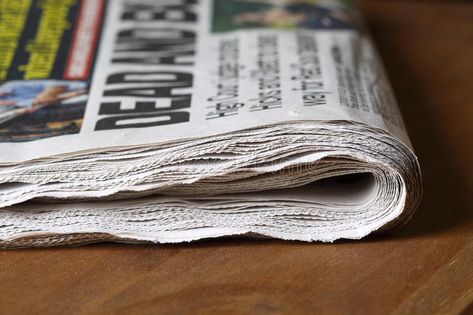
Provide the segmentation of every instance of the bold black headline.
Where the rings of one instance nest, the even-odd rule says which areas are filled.
[[[111,63],[118,65],[128,65],[133,69],[133,65],[148,66],[164,65],[171,69],[175,67],[176,71],[133,71],[108,74],[100,105],[99,112],[100,117],[95,126],[95,130],[109,130],[125,128],[136,128],[156,126],[188,122],[190,117],[189,109],[191,105],[191,94],[189,90],[193,85],[193,74],[182,69],[194,64],[195,49],[197,36],[195,31],[198,18],[196,11],[197,0],[183,0],[179,3],[165,0],[138,4],[134,2],[126,3],[120,18],[122,22],[133,22],[134,27],[120,30],[117,35],[113,49]],[[152,21],[167,22],[174,27],[148,27]],[[105,101],[109,96],[114,101]],[[122,105],[127,103],[126,110]],[[187,89],[184,93],[181,89]]]

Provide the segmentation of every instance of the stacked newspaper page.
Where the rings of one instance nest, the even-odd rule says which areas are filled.
[[[0,8],[0,247],[25,247],[80,244],[99,241],[144,242],[181,242],[213,237],[239,235],[306,241],[333,241],[339,239],[358,239],[375,231],[383,231],[406,222],[419,204],[421,193],[420,169],[387,79],[358,11],[349,1],[322,0],[78,0],[3,0]]]

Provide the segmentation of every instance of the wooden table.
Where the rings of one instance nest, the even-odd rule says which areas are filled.
[[[472,207],[473,181],[472,122],[473,112],[473,3],[465,1],[419,1],[365,0],[360,3],[370,25],[391,79],[423,170],[425,193],[423,204],[409,225],[390,234],[355,242],[349,241],[332,244],[312,244],[265,240],[223,239],[180,245],[137,246],[114,244],[102,244],[68,248],[0,251],[0,314],[87,314],[91,313],[192,314],[313,314],[317,313],[344,314],[418,314],[473,313],[473,212]]]

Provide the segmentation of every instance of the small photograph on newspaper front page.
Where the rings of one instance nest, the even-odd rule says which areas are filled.
[[[298,29],[304,28],[309,29],[360,29],[361,25],[358,10],[347,1],[344,2],[331,0],[327,1],[305,0],[281,0],[277,1],[267,0],[215,0],[213,10],[213,19],[212,32],[222,32],[240,29],[255,28]]]

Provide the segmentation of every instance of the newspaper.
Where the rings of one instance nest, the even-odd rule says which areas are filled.
[[[383,231],[406,222],[419,204],[421,193],[420,169],[388,81],[360,14],[351,2],[342,0],[50,0],[7,0],[0,3],[0,243],[2,247],[66,245],[106,240],[129,242],[179,242],[219,236],[246,235],[308,241],[333,241],[339,239],[358,239],[375,231]]]

